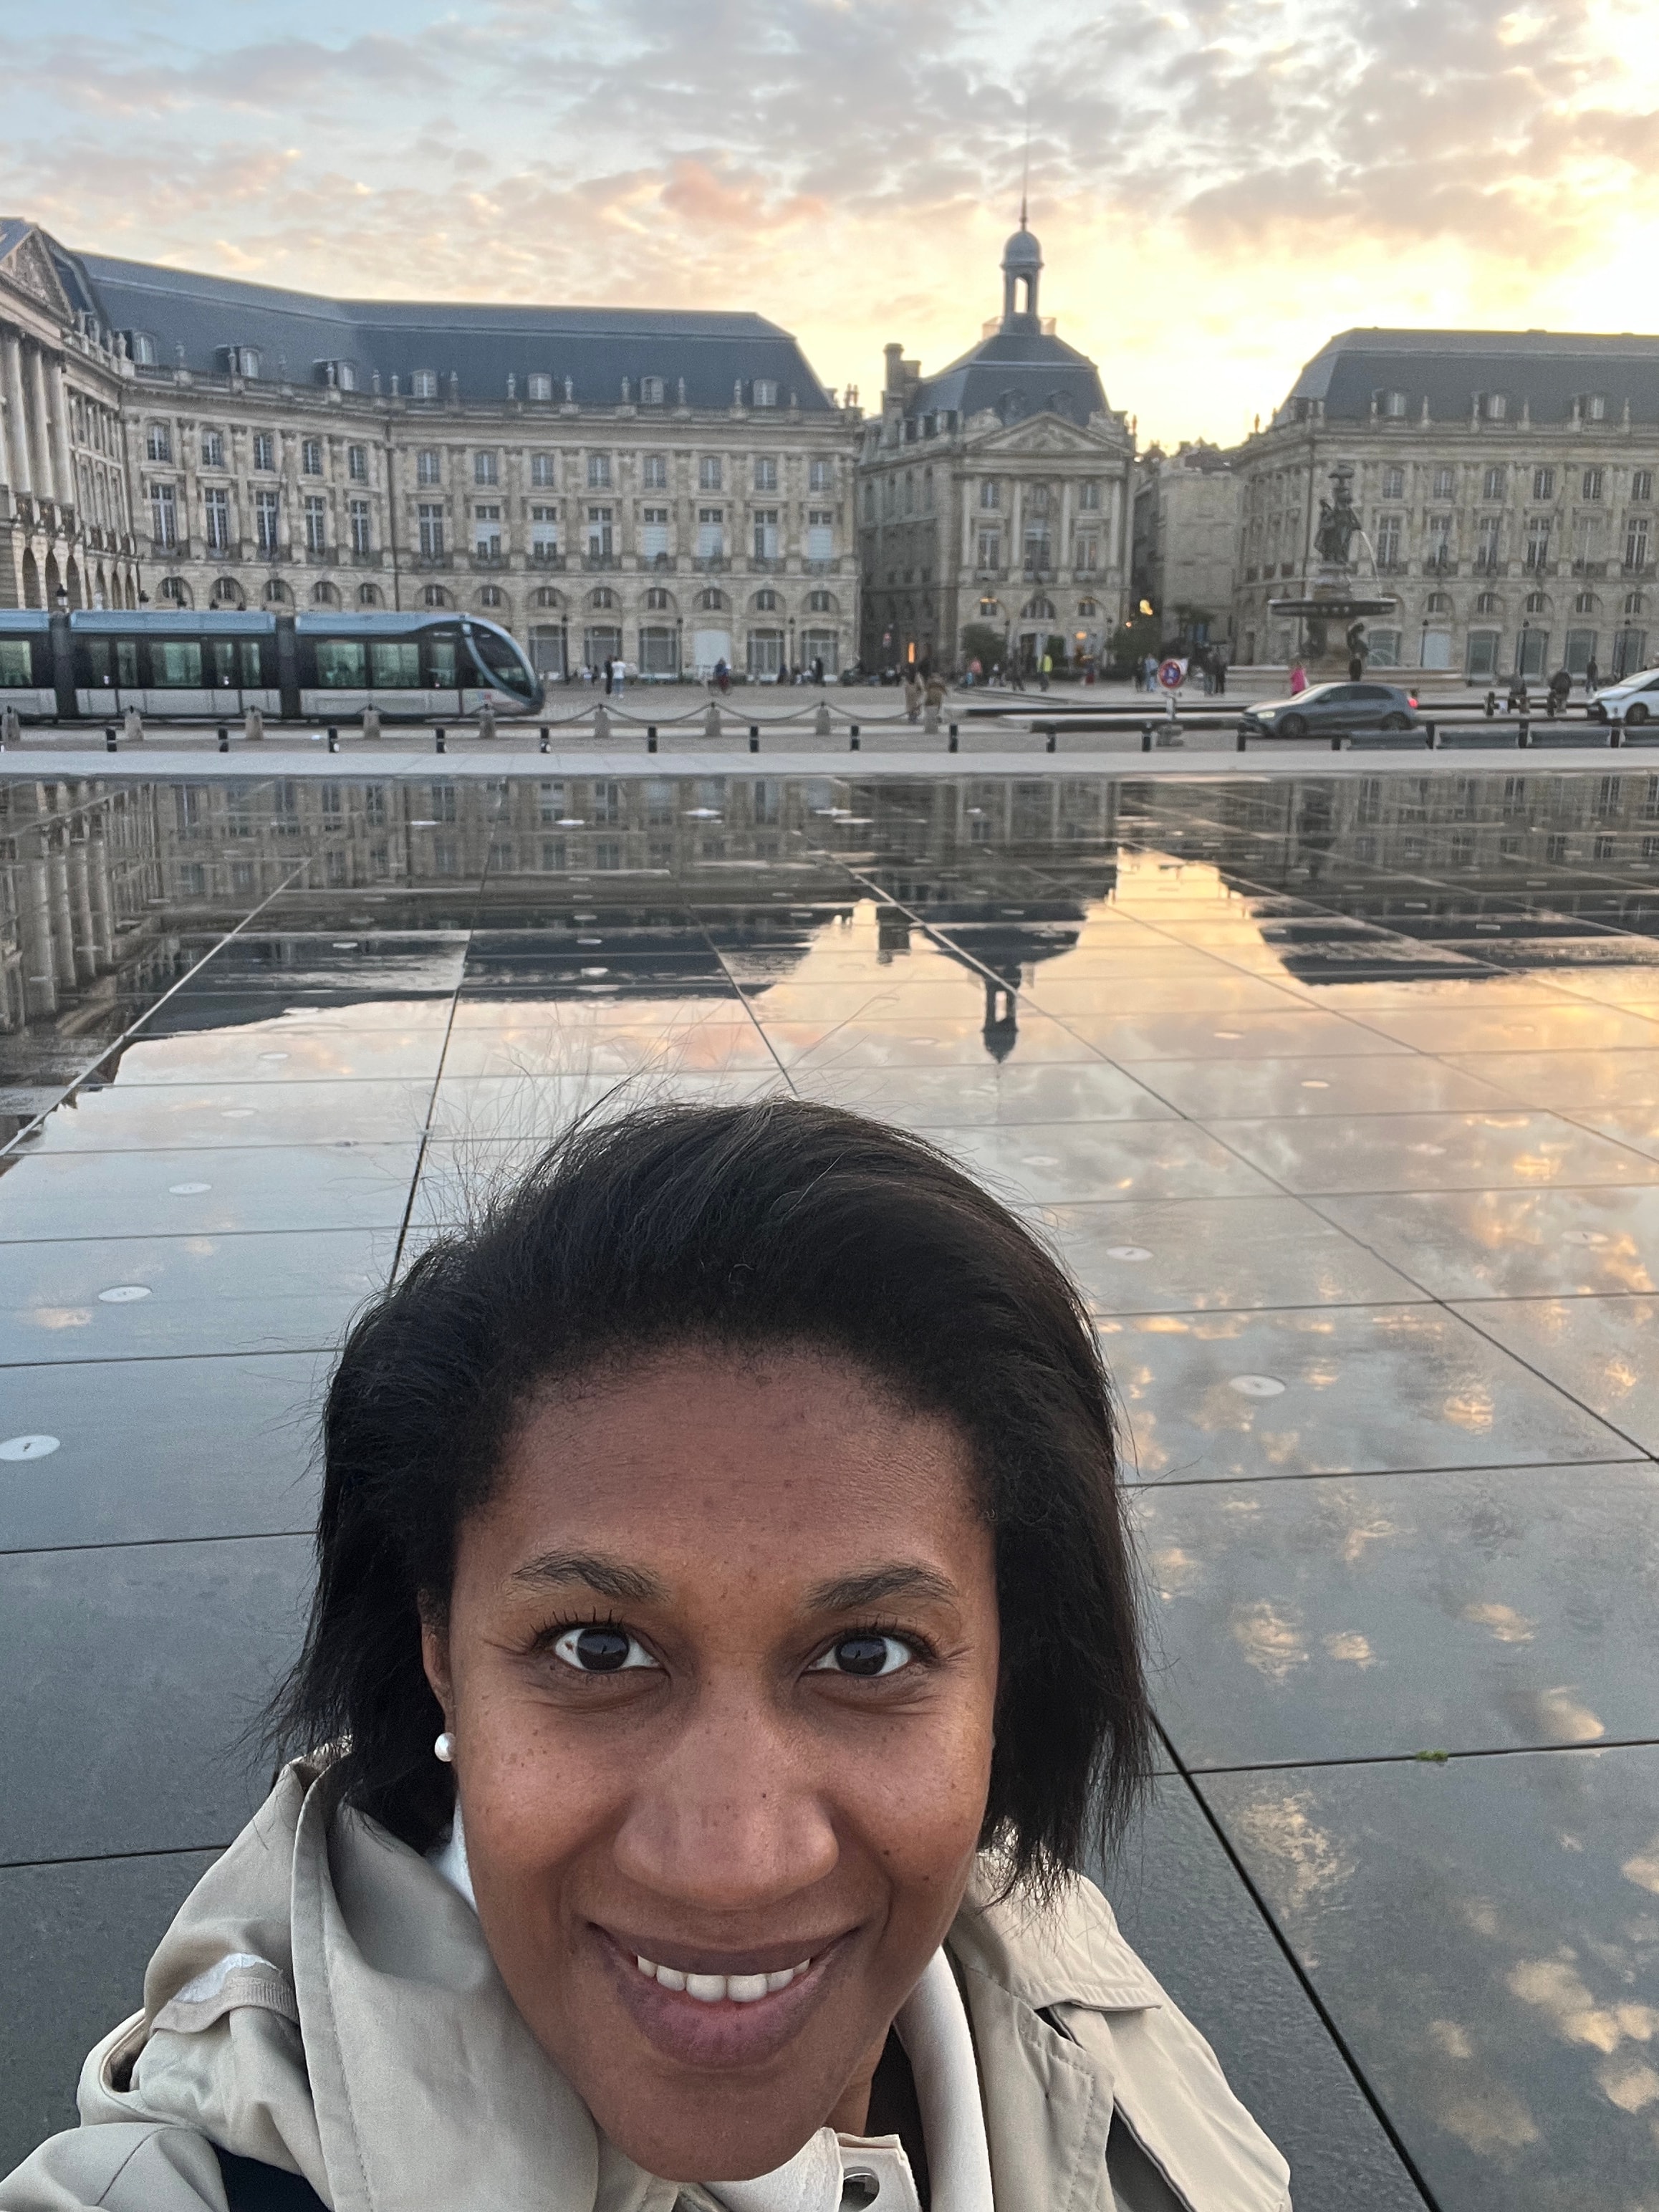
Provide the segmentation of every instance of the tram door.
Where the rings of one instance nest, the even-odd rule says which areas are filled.
[[[77,713],[89,716],[119,716],[130,704],[143,707],[145,696],[139,667],[140,641],[136,637],[82,636],[74,638]]]

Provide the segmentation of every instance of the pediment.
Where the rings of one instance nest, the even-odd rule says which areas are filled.
[[[1080,427],[1059,413],[1043,411],[1023,418],[1012,424],[997,426],[973,441],[977,451],[1025,457],[1099,456],[1103,451],[1117,451],[1115,443]]]
[[[62,326],[73,322],[73,309],[59,280],[49,251],[39,229],[31,228],[0,259],[0,277],[46,310]]]

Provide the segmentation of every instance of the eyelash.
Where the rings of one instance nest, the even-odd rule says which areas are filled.
[[[867,1638],[888,1638],[907,1647],[916,1662],[928,1667],[937,1663],[938,1654],[934,1646],[914,1629],[884,1620],[872,1620],[838,1631],[815,1656],[819,1659],[841,1643]],[[642,1642],[628,1625],[613,1612],[594,1612],[584,1615],[562,1617],[538,1632],[530,1647],[533,1655],[552,1654],[559,1640],[572,1631],[592,1627],[608,1629]]]

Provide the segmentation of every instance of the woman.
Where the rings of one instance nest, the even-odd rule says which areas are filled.
[[[1289,690],[1291,696],[1297,696],[1307,689],[1309,681],[1304,665],[1298,660],[1291,667],[1289,683]]]
[[[433,1246],[353,1328],[328,1395],[317,1590],[305,1650],[279,1707],[289,1763],[264,1807],[184,1906],[149,1969],[143,2011],[104,2039],[82,2072],[81,2129],[45,2143],[0,2189],[6,2212],[186,2212],[326,2203],[339,2212],[1284,2212],[1287,2172],[1075,1868],[1129,1808],[1146,1768],[1149,1731],[1106,1382],[1088,1318],[1055,1262],[1012,1216],[922,1142],[823,1107],[776,1103],[650,1112],[576,1132],[475,1231]]]
[[[923,685],[921,677],[914,665],[907,665],[903,672],[902,682],[905,715],[908,721],[913,725],[919,720],[923,702]]]

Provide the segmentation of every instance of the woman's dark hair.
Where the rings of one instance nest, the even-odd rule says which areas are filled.
[[[420,1619],[446,1611],[459,1525],[489,1499],[515,1424],[539,1387],[632,1354],[685,1342],[720,1346],[811,1346],[857,1362],[908,1406],[948,1416],[969,1444],[994,1546],[1003,1657],[985,1838],[1006,1852],[1009,1880],[1045,1886],[1119,1831],[1148,1767],[1149,1721],[1137,1634],[1137,1582],[1119,1488],[1109,1386],[1092,1327],[1066,1273],[1032,1234],[965,1174],[920,1139],[824,1105],[778,1100],[712,1109],[659,1106],[575,1127],[471,1231],[434,1243],[352,1328],[326,1398],[318,1582],[303,1654],[272,1708],[272,1744],[285,1754],[331,1747],[343,1796],[420,1849],[450,1820],[453,1782],[431,1750],[442,1716],[422,1670]]]

